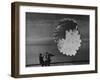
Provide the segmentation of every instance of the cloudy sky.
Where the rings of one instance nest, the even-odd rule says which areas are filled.
[[[38,60],[39,53],[45,53],[43,52],[48,51],[54,54],[55,56],[52,61],[55,62],[60,62],[74,60],[74,61],[77,60],[89,60],[89,16],[87,15],[77,15],[61,14],[54,14],[38,13],[28,13],[27,11],[26,16],[26,65],[31,64],[38,64],[39,62],[39,58]],[[57,47],[54,42],[53,37],[53,33],[60,20],[64,18],[69,18],[74,19],[76,20],[78,24],[78,28],[81,36],[82,41],[81,45],[82,44],[76,56],[72,57],[67,56],[60,53],[59,52],[57,49]]]
[[[51,14],[53,15],[49,14],[42,14],[42,15],[38,13],[39,14],[35,13],[37,14],[33,13],[35,14],[31,13],[27,13],[26,16],[27,20],[26,21],[26,27],[27,25],[26,30],[27,34],[26,32],[26,38],[27,44],[37,44],[41,42],[43,43],[44,42],[48,41],[52,41],[53,37],[53,33],[55,28],[57,25],[59,21],[60,20],[64,18],[71,18],[76,20],[78,24],[79,29],[81,33],[83,39],[86,40],[89,38],[89,29],[88,25],[89,27],[89,21],[88,23],[89,19],[89,18],[88,16],[76,15],[78,16],[72,15],[63,15]]]

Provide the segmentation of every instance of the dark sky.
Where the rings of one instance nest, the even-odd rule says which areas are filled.
[[[86,40],[89,38],[89,26],[88,28],[89,24],[89,16],[75,15],[77,16],[73,15],[67,15],[61,14],[63,15],[59,14],[61,15],[57,14],[41,14],[37,13],[39,14],[35,13],[26,13],[26,20],[27,18],[26,23],[26,27],[27,25],[26,29],[27,33],[26,34],[27,38],[26,36],[27,44],[34,44],[42,42],[42,43],[46,41],[51,41],[53,38],[53,34],[54,30],[57,25],[59,21],[60,20],[64,18],[71,18],[76,20],[78,24],[78,27],[83,39]]]
[[[60,62],[67,61],[71,60],[73,61],[78,60],[82,61],[80,60],[89,60],[89,16],[87,15],[77,15],[61,14],[54,14],[38,13],[26,13],[26,64],[35,64],[39,63],[39,58],[38,60],[39,53],[44,53],[46,51],[52,52],[55,56],[52,61],[55,62],[57,62],[62,61]],[[78,24],[78,28],[81,36],[82,41],[81,46],[77,53],[78,54],[73,57],[68,56],[64,55],[57,50],[57,45],[56,47],[53,39],[53,33],[55,29],[55,28],[58,24],[61,19],[65,19],[63,18],[70,18],[76,20]]]

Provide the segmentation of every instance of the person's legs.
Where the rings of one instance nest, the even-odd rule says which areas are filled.
[[[41,65],[44,66],[44,62],[42,61]]]
[[[45,64],[47,67],[48,65],[48,61],[46,59]]]
[[[50,61],[48,61],[48,66],[50,66]]]

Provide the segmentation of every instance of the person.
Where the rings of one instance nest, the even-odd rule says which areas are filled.
[[[46,58],[45,62],[45,66],[50,66],[51,60],[51,56],[55,56],[54,55],[47,52],[46,52],[45,56]]]
[[[49,66],[50,66],[51,58],[49,53],[47,51],[46,54],[46,59],[47,57],[46,65]]]
[[[44,66],[47,66],[47,60],[48,62],[47,58],[47,55],[45,53],[43,56]]]
[[[39,55],[39,61],[41,66],[44,66],[43,56],[41,52]]]

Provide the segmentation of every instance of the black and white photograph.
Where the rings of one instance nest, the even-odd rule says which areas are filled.
[[[12,64],[12,77],[17,77],[15,78],[24,77],[31,77],[50,76],[63,75],[78,74],[93,73],[97,73],[97,7],[92,6],[66,5],[49,4],[20,2],[16,2],[12,3],[12,54],[11,58]]]
[[[37,66],[41,67],[52,66],[72,65],[85,65],[89,64],[89,35],[90,19],[89,15],[83,15],[65,14],[56,14],[42,13],[26,12],[26,67],[32,67]]]

